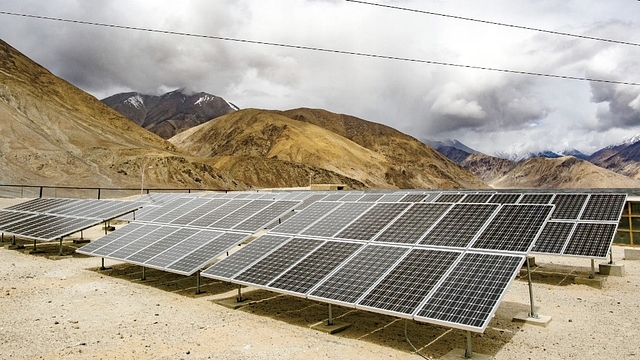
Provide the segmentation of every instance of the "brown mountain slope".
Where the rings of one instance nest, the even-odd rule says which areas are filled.
[[[640,186],[640,181],[603,169],[586,161],[568,156],[559,158],[533,158],[520,163],[507,173],[488,182],[493,188],[630,188]]]
[[[254,185],[259,177],[250,178],[242,174],[258,173],[256,169],[261,168],[260,178],[275,178],[276,172],[283,182],[280,186],[296,186],[307,185],[311,179],[314,183],[333,182],[342,182],[354,187],[389,188],[474,188],[487,187],[480,180],[418,141],[387,127],[350,117],[346,127],[338,119],[344,116],[324,112],[323,122],[300,121],[289,116],[288,112],[247,109],[229,114],[179,134],[170,139],[174,145],[199,157],[211,156],[219,168],[230,171],[241,180]],[[306,172],[300,173],[299,165],[307,165]],[[264,158],[273,160],[266,165]],[[351,136],[355,141],[341,134]],[[291,169],[297,169],[294,175]]]
[[[471,154],[461,161],[460,165],[487,183],[490,183],[494,180],[503,176],[518,165],[516,162],[483,154]]]
[[[52,74],[4,42],[0,41],[0,165],[3,169],[0,182],[6,184],[24,184],[107,187],[140,186],[142,166],[153,166],[147,173],[146,181],[148,185],[169,187],[182,186],[194,187],[237,188],[243,186],[216,170],[204,160],[187,157],[168,142],[134,124],[93,97]]]

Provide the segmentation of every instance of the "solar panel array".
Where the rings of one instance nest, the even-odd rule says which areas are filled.
[[[52,241],[72,234],[133,211],[144,205],[140,202],[109,200],[91,200],[48,198],[37,198],[0,210],[0,232],[12,234],[18,236],[40,241]]]

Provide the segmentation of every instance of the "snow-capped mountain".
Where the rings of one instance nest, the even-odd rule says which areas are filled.
[[[546,150],[537,152],[531,151],[529,145],[524,143],[515,143],[511,147],[501,151],[496,152],[493,156],[517,162],[531,158],[541,157],[548,158],[558,158],[566,156],[573,156],[577,158],[585,160],[590,157],[576,149],[569,149],[558,151]]]
[[[203,123],[214,118],[236,111],[238,107],[220,97],[203,92],[192,94],[186,94],[183,88],[159,96],[149,95],[132,92],[116,94],[102,100],[106,104],[137,124],[166,139],[171,137],[180,132]]]

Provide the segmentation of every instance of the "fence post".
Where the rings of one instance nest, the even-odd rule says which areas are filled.
[[[40,190],[39,197],[42,198],[43,194],[43,186],[40,186]]]
[[[97,197],[98,201],[101,197],[101,188],[96,189],[98,190]]]

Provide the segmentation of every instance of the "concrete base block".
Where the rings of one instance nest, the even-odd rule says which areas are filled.
[[[625,276],[625,269],[624,264],[615,264],[601,263],[603,264],[599,264],[599,272],[601,275],[616,276],[622,277]]]
[[[552,320],[551,316],[540,315],[536,318],[529,317],[529,314],[526,312],[520,312],[511,320],[514,322],[520,322],[533,325],[538,326],[546,327],[550,322]]]
[[[640,260],[640,249],[635,249],[625,248],[624,251],[624,256],[625,260]]]
[[[37,249],[26,250],[25,253],[28,254],[42,254],[46,252],[46,251],[42,249],[39,249],[35,248]]]
[[[599,289],[602,289],[604,285],[606,278],[602,277],[591,278],[585,277],[576,277],[574,281],[575,284],[581,285],[585,285]]]
[[[463,349],[454,349],[439,359],[444,360],[454,360],[465,359],[484,360],[488,360],[493,359],[493,357],[489,355],[476,353],[477,352],[473,352],[472,357],[468,358],[465,358],[465,350]]]
[[[5,248],[9,250],[23,249],[25,248],[24,245],[5,245]]]
[[[72,243],[77,244],[81,244],[90,243],[91,241],[92,240],[84,239],[76,239],[72,241],[74,242]]]
[[[215,303],[234,310],[247,305],[251,304],[255,302],[254,300],[246,299],[242,301],[238,302],[237,299],[233,298],[227,298],[229,299],[213,300],[211,301]]]
[[[322,322],[322,323],[311,326],[312,329],[316,330],[330,334],[334,334],[344,330],[351,326],[351,324],[346,322],[334,321],[332,325],[327,325],[326,322]]]

